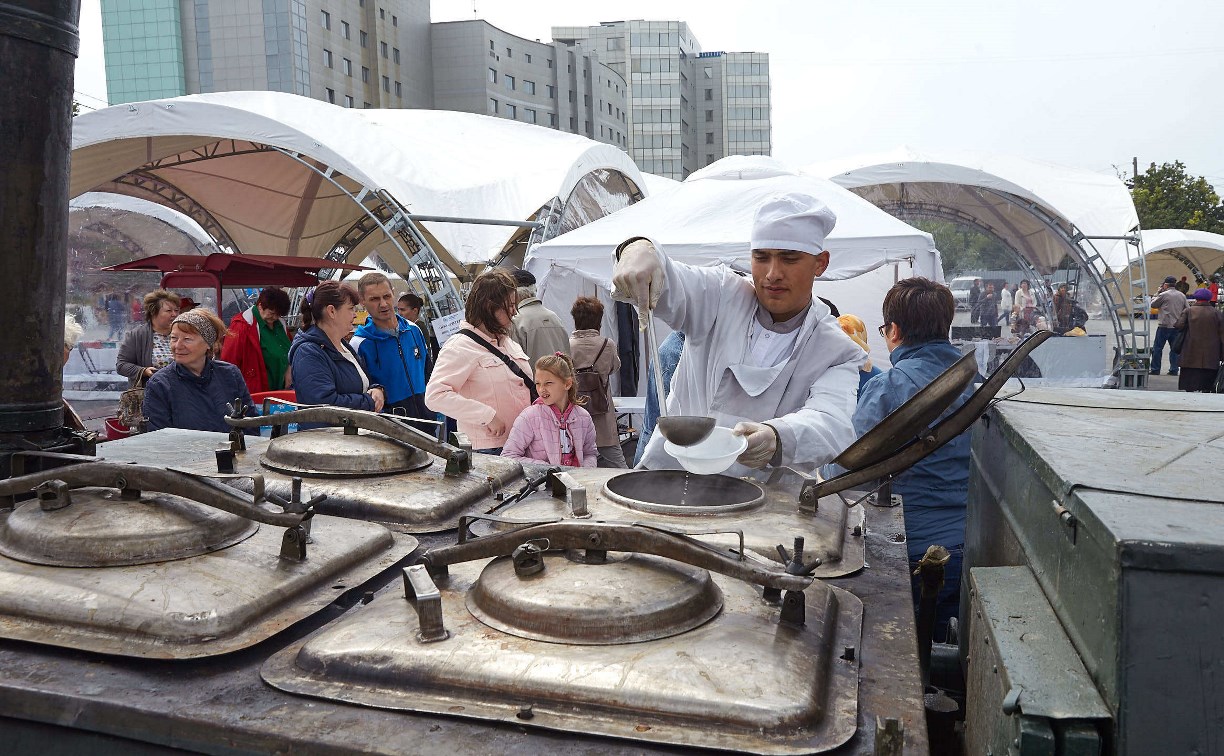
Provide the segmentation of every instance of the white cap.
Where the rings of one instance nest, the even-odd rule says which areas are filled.
[[[751,250],[770,249],[797,251],[817,255],[823,252],[825,239],[835,226],[836,216],[823,202],[810,195],[799,193],[787,193],[770,198],[756,211],[751,236]]]

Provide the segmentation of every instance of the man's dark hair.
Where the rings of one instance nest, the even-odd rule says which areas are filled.
[[[284,290],[277,287],[267,287],[262,290],[259,295],[257,301],[257,305],[273,311],[278,315],[282,317],[288,315],[290,308],[290,300],[288,295]]]
[[[491,268],[482,273],[474,280],[465,304],[465,320],[490,334],[500,336],[507,334],[509,329],[500,325],[495,314],[498,309],[509,308],[515,304],[517,288],[515,280],[509,271],[503,268]]]
[[[884,324],[897,324],[902,336],[902,343],[907,345],[948,338],[955,311],[955,298],[946,286],[925,278],[916,277],[898,281],[885,296],[882,307]]]
[[[571,311],[576,330],[600,330],[604,311],[604,306],[597,297],[578,297],[573,304]]]
[[[397,301],[398,302],[407,302],[408,306],[413,309],[418,309],[424,306],[424,301],[422,297],[412,292],[408,292],[401,294]]]

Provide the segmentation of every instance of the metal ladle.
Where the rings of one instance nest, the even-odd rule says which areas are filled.
[[[658,344],[654,326],[651,308],[639,308],[639,317],[642,321],[642,328],[646,331],[655,381],[655,392],[659,410],[656,427],[665,439],[678,446],[686,447],[697,444],[709,437],[715,426],[715,418],[699,416],[667,416],[663,394],[663,384]]]

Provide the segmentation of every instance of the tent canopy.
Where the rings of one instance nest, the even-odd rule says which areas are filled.
[[[1084,253],[1067,240],[1077,231],[1087,237],[1118,237],[1132,233],[1138,226],[1138,218],[1129,192],[1120,179],[1088,171],[1004,155],[969,152],[921,152],[905,147],[884,154],[841,159],[805,167],[802,172],[828,178],[902,217],[931,217],[972,225],[993,234],[1025,258],[1039,273],[1050,274],[1067,254],[1081,258]],[[1110,271],[1126,270],[1130,258],[1125,241],[1098,239],[1091,243]],[[1051,225],[1061,227],[1065,233],[1056,232]]]
[[[162,288],[213,288],[220,303],[222,288],[257,288],[267,286],[278,286],[288,288],[311,287],[317,285],[319,269],[366,270],[360,266],[320,260],[257,255],[235,255],[224,253],[214,253],[206,256],[161,254],[104,268],[109,271],[160,271],[163,275]]]
[[[1190,284],[1194,285],[1196,275],[1208,277],[1224,266],[1224,235],[1201,231],[1173,229],[1155,229],[1141,231],[1149,290],[1154,292],[1164,277],[1172,275],[1176,278],[1187,277]]]
[[[787,192],[804,192],[822,199],[838,217],[836,225],[824,244],[830,253],[830,265],[820,280],[848,279],[892,262],[915,261],[923,275],[943,280],[932,237],[891,216],[861,198],[823,178],[800,175],[768,157],[731,156],[692,174],[673,191],[650,197],[612,215],[537,245],[528,257],[527,267],[540,278],[552,267],[579,267],[586,277],[609,289],[614,247],[631,236],[648,236],[663,244],[671,258],[697,265],[728,264],[746,271],[749,260],[750,232],[755,211],[768,197]]]
[[[325,256],[356,223],[367,222],[373,191],[385,191],[413,214],[524,221],[558,197],[563,203],[588,176],[621,177],[634,193],[645,188],[640,172],[624,152],[615,147],[543,127],[484,116],[446,111],[347,109],[292,94],[268,92],[228,92],[120,105],[74,118],[71,197],[95,190],[131,195],[182,209],[225,243],[225,236],[243,253],[315,257]],[[428,223],[425,234],[445,262],[452,266],[482,263],[496,256],[519,230],[511,226]],[[382,234],[370,233],[348,252],[361,260],[385,241]],[[607,193],[595,192],[596,203]],[[583,208],[589,216],[599,209]],[[362,196],[364,207],[352,200]]]

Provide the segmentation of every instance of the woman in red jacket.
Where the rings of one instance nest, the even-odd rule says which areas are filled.
[[[288,389],[291,385],[288,355],[291,340],[281,319],[287,314],[290,308],[289,297],[283,290],[275,287],[262,289],[255,306],[235,315],[230,324],[229,334],[222,349],[221,359],[238,367],[251,393]]]

